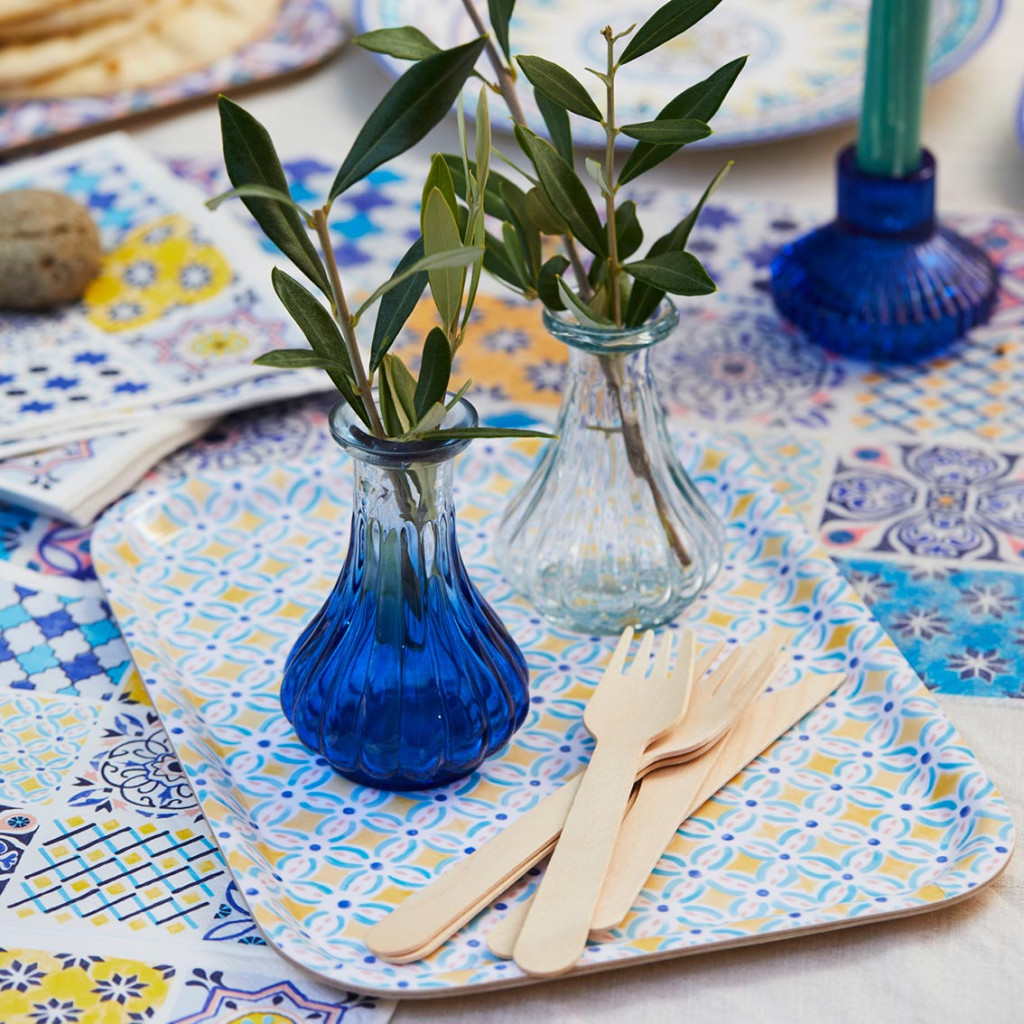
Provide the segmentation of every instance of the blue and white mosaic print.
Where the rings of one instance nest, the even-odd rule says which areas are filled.
[[[112,695],[130,665],[130,656],[106,603],[101,597],[70,597],[45,591],[39,591],[0,579],[0,686],[26,691],[37,690],[66,695],[106,699]]]

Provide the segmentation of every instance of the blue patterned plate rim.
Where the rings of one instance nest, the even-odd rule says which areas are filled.
[[[480,843],[509,816],[499,806],[519,812],[585,759],[587,745],[572,727],[582,704],[567,693],[580,678],[596,682],[605,659],[604,642],[569,634],[554,635],[515,598],[486,558],[486,531],[469,530],[463,552],[485,594],[498,606],[532,662],[532,689],[541,703],[512,746],[477,775],[437,793],[394,795],[344,783],[298,745],[277,706],[275,686],[298,619],[293,611],[283,632],[281,606],[299,599],[311,611],[334,573],[302,567],[339,544],[337,489],[326,496],[316,474],[349,468],[327,442],[322,419],[304,423],[300,449],[274,453],[276,438],[257,441],[265,458],[256,466],[230,458],[154,482],[105,514],[93,537],[93,556],[122,630],[213,832],[262,932],[282,955],[336,985],[381,996],[436,996],[529,983],[518,969],[481,952],[481,914],[429,960],[396,967],[368,956],[357,935],[394,903],[394,890],[425,883],[443,861],[462,855],[465,842]],[[711,603],[691,609],[690,621],[705,637],[750,638],[772,621],[803,624],[794,649],[809,667],[795,668],[777,685],[791,685],[804,672],[846,668],[852,680],[720,793],[676,840],[698,844],[684,873],[675,843],[648,885],[657,887],[608,942],[590,946],[576,974],[841,927],[934,909],[978,891],[999,874],[1013,851],[1013,825],[1005,804],[978,763],[891,641],[747,453],[687,430],[678,439],[699,484],[722,511],[740,510],[728,519],[729,559]],[[789,858],[818,845],[853,841],[847,868],[828,868],[824,899],[782,888]],[[859,787],[886,810],[869,830],[843,817],[828,790],[856,789],[856,778],[881,783],[894,771],[909,773],[897,792],[864,784]],[[459,485],[493,521],[503,498],[479,482],[496,471],[494,452],[462,456]],[[759,821],[758,803],[785,810],[785,848],[772,832],[733,836]],[[743,866],[724,872],[714,857],[741,858],[761,849],[769,874]],[[525,476],[532,458],[510,445],[502,473]],[[760,618],[750,588],[760,580],[774,619]],[[800,802],[773,801],[773,786],[796,787]],[[723,917],[713,905],[734,895],[730,885],[740,886],[729,912],[746,916]],[[262,530],[274,542],[273,555],[260,554]],[[245,612],[263,608],[258,624],[245,625]],[[812,766],[820,759],[837,762],[827,775]],[[662,918],[674,900],[683,917]],[[279,583],[283,597],[274,598],[267,580]],[[701,877],[701,850],[711,856]],[[523,899],[522,887],[502,899]]]
[[[703,148],[758,144],[809,134],[854,121],[859,113],[859,71],[856,97],[842,96],[835,103],[816,112],[808,111],[795,96],[781,106],[785,116],[780,117],[773,95],[766,93],[760,98],[772,111],[767,116],[765,111],[749,112],[736,127],[717,127],[711,136],[693,145]],[[959,38],[945,39],[930,59],[928,77],[932,84],[948,76],[962,66],[990,37],[1002,13],[1004,0],[940,0],[951,7],[953,26],[963,31]],[[430,35],[430,26],[420,18],[388,18],[391,9],[402,11],[417,0],[356,0],[353,15],[357,33],[404,24],[413,24]],[[595,123],[574,119],[573,130],[576,141],[591,146],[604,146],[604,135]],[[391,77],[397,78],[409,65],[383,54],[368,51],[370,57]],[[532,105],[532,97],[527,97],[526,106],[534,128],[541,134],[548,134]],[[466,88],[466,117],[472,117],[477,87]],[[492,127],[504,131],[507,121],[492,114]],[[455,42],[442,37],[433,39],[441,47]],[[849,6],[848,2],[832,0],[835,7]],[[652,1],[649,6],[651,14],[659,5]],[[653,117],[656,111],[649,110],[643,116]]]

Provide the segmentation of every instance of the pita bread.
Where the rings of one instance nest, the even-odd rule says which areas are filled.
[[[6,86],[0,84],[0,100],[101,94],[153,85],[207,66],[231,53],[272,28],[282,0],[173,0],[146,23],[145,28],[89,57],[56,73]],[[4,48],[0,47],[0,68]]]
[[[40,16],[66,6],[74,4],[76,0],[0,0],[0,24],[17,19]]]
[[[129,15],[135,6],[134,0],[73,0],[64,6],[7,22],[0,21],[0,44],[40,40],[54,35],[78,32],[103,22]]]
[[[27,43],[17,43],[0,47],[0,87],[7,88],[51,76],[106,53],[130,41],[146,30],[159,15],[167,14],[185,0],[137,0],[135,7],[128,16],[112,20],[81,32],[58,35]]]

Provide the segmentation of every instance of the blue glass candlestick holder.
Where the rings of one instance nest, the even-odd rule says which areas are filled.
[[[838,211],[836,220],[803,236],[782,249],[771,264],[772,293],[779,312],[824,347],[846,356],[879,361],[914,361],[936,353],[991,316],[998,292],[998,273],[991,260],[977,246],[935,220],[935,159],[924,149],[920,168],[909,176],[892,178],[866,174],[857,167],[855,146],[849,146],[838,158]]]

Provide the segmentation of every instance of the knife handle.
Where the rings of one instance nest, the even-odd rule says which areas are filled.
[[[414,892],[386,917],[368,930],[365,941],[370,950],[380,958],[399,963],[420,959],[439,947],[446,939],[548,853],[562,830],[582,778],[582,774],[573,777],[497,834],[468,857],[456,862],[431,884]],[[470,900],[466,893],[476,894]]]

